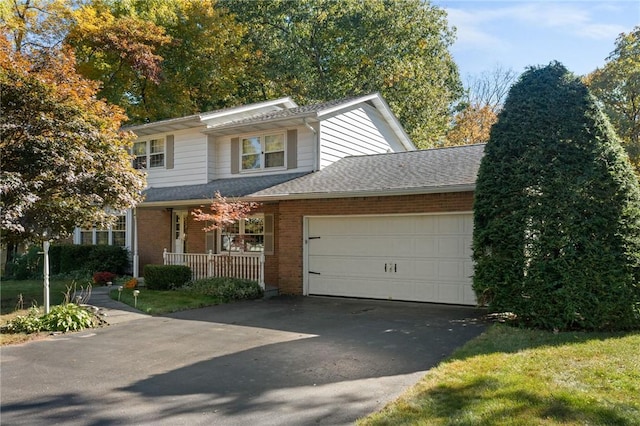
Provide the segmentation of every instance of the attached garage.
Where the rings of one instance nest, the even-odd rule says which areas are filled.
[[[471,247],[473,226],[472,213],[465,213],[392,215],[374,216],[339,216],[305,217],[304,291],[309,295],[324,295],[474,305],[476,301],[471,285],[472,268]]]

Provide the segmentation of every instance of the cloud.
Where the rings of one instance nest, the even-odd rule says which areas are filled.
[[[449,23],[457,28],[458,38],[456,44],[457,49],[466,49],[506,50],[510,45],[508,38],[501,34],[508,27],[514,27],[516,31],[526,29],[533,31],[552,30],[559,36],[597,40],[613,41],[622,32],[631,30],[619,24],[604,22],[606,15],[614,10],[611,5],[584,1],[559,3],[538,1],[522,3],[516,2],[468,2],[469,8],[447,7]],[[478,8],[481,4],[488,7]]]

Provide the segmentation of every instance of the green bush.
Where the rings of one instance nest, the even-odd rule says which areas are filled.
[[[66,244],[64,245],[59,245],[56,251],[59,251],[59,259],[54,258],[52,263],[60,262],[59,263],[56,268],[59,274],[69,273],[73,271],[85,271],[89,275],[94,272],[85,267],[86,264],[93,246]]]
[[[43,330],[44,325],[40,313],[39,309],[35,307],[31,307],[28,311],[27,315],[23,316],[18,316],[9,321],[2,329],[2,333],[35,333]]]
[[[31,279],[37,279],[43,277],[43,262],[42,247],[36,246],[30,246],[27,252],[16,257],[14,261],[6,265],[6,276],[10,279],[22,280]]]
[[[73,303],[65,303],[65,304],[53,306],[48,314],[41,315],[39,309],[35,307],[30,308],[26,316],[19,316],[9,321],[2,329],[2,333],[34,333],[42,331],[58,331],[65,332],[82,330],[86,328],[93,328],[96,324],[96,319],[94,315],[85,309]]]
[[[475,265],[473,285],[480,303],[487,303],[491,311],[514,313],[520,325],[551,330],[585,329],[590,330],[624,330],[640,327],[640,186],[621,144],[595,99],[581,80],[570,73],[561,64],[553,63],[546,67],[529,69],[511,89],[486,146],[477,179],[474,206],[473,256]]]
[[[167,290],[184,286],[184,284],[191,280],[191,270],[188,266],[182,265],[154,265],[150,264],[144,266],[144,281],[146,288],[154,290]]]
[[[225,301],[249,299],[255,299],[263,297],[263,290],[256,281],[224,277],[216,277],[212,278],[207,278],[193,281],[183,288],[183,290],[201,294],[219,297]]]
[[[118,246],[99,245],[95,246],[87,245],[57,244],[50,247],[49,252],[50,275],[61,277],[83,277],[90,276],[94,273],[105,271],[120,275],[126,273],[129,265],[129,254],[126,249]],[[43,261],[42,246],[32,246],[27,253],[17,257],[14,262],[7,265],[6,273],[7,277],[19,280],[42,278],[43,272]]]
[[[89,311],[73,303],[53,306],[48,314],[44,315],[41,320],[43,325],[43,329],[49,331],[59,331],[63,332],[72,331],[78,331],[87,328],[91,328],[95,326],[94,322],[95,318]]]
[[[124,274],[127,270],[129,265],[129,254],[126,249],[118,246],[97,245],[88,247],[93,247],[89,254],[87,261],[84,268],[92,272],[102,271],[106,271],[114,273],[118,275]]]

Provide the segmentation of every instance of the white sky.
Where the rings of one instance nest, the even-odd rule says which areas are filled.
[[[497,64],[521,73],[529,65],[545,65],[554,60],[561,62],[571,71],[579,75],[584,75],[603,65],[606,58],[613,49],[617,36],[623,32],[627,33],[640,23],[640,0],[621,0],[605,1],[601,0],[527,1],[504,0],[484,1],[458,0],[433,0],[431,3],[447,11],[449,25],[457,28],[457,38],[451,50],[460,70],[461,77],[465,80],[469,76],[492,70]]]

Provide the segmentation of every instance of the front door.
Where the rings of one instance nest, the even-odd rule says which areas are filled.
[[[186,252],[187,218],[188,212],[183,210],[177,210],[173,212],[173,252],[181,254]]]

